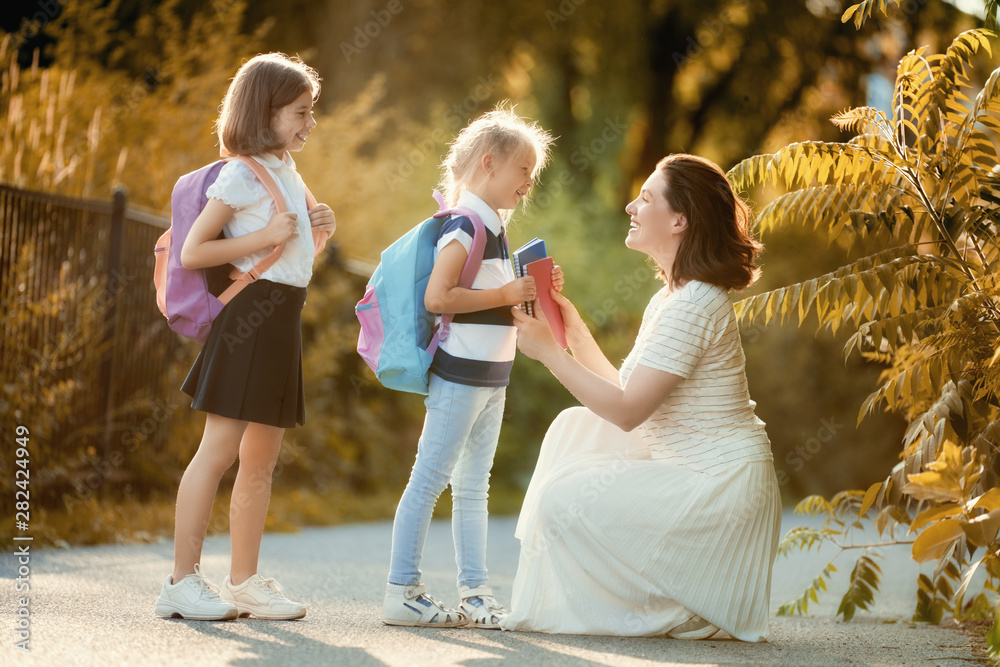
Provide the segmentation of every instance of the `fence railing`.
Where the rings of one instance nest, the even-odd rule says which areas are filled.
[[[178,389],[197,349],[170,329],[157,308],[152,280],[155,242],[169,224],[167,218],[127,207],[125,192],[117,191],[110,201],[83,200],[0,185],[0,430],[10,435],[21,425],[31,429],[32,491],[50,504],[90,498],[98,488],[119,488],[123,497],[151,492],[164,468],[178,465],[165,450],[177,451],[170,441],[172,429],[159,427],[185,402]],[[341,256],[336,247],[330,244],[322,262],[357,284],[350,294],[359,296],[374,267]],[[0,469],[12,469],[12,447],[0,448]],[[0,491],[13,491],[14,475],[0,481]]]
[[[125,191],[117,191],[110,202],[71,198],[0,185],[0,313],[3,333],[0,362],[5,417],[37,421],[56,414],[62,423],[56,432],[75,442],[50,444],[78,450],[81,444],[94,455],[107,454],[116,417],[124,408],[142,419],[143,404],[151,402],[181,343],[156,308],[152,279],[154,242],[170,223],[166,218],[127,208]]]

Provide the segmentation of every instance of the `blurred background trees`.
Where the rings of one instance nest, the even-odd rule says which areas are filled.
[[[567,288],[613,360],[624,358],[634,338],[643,306],[659,286],[649,265],[622,245],[628,223],[622,209],[660,156],[680,150],[705,155],[727,169],[750,155],[772,152],[793,141],[844,141],[847,135],[827,120],[851,105],[887,108],[896,64],[904,53],[922,44],[939,53],[958,33],[983,21],[942,0],[906,3],[874,18],[861,30],[840,21],[844,6],[832,0],[704,0],[560,0],[496,3],[420,0],[306,1],[70,0],[5,9],[0,182],[76,195],[106,197],[117,183],[128,186],[131,203],[166,212],[174,180],[218,155],[212,125],[228,81],[242,61],[258,51],[297,53],[324,77],[317,130],[295,161],[312,190],[338,212],[338,258],[317,269],[305,315],[308,422],[285,438],[291,455],[276,482],[276,509],[289,497],[289,522],[329,520],[327,508],[350,497],[388,498],[365,506],[387,516],[408,475],[422,418],[421,399],[385,391],[358,365],[353,304],[361,295],[357,281],[344,272],[345,260],[374,266],[383,247],[436,209],[430,197],[447,144],[469,120],[507,98],[558,137],[554,162],[542,175],[531,203],[515,216],[512,244],[540,235],[567,274]],[[855,428],[858,410],[884,366],[855,357],[843,362],[841,337],[770,324],[743,329],[751,391],[769,431],[785,500],[870,485],[896,464],[904,423],[895,415],[879,414]],[[546,426],[573,399],[537,364],[522,358],[515,364],[493,480],[494,511],[516,511]],[[792,225],[765,236],[764,275],[755,292],[815,277],[845,264],[846,248]],[[196,446],[202,418],[182,407],[164,436],[173,471],[152,482],[151,497],[172,498],[172,482]],[[772,197],[775,191],[745,192],[751,200]],[[163,391],[179,401],[175,382]],[[178,372],[197,352],[189,347]]]

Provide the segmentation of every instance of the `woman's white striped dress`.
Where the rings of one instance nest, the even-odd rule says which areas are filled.
[[[679,375],[684,378],[653,416],[632,433],[626,433],[580,406],[560,413],[546,434],[516,530],[521,553],[506,630],[638,636],[663,635],[704,638],[718,628],[743,641],[761,641],[767,638],[771,571],[779,536],[780,501],[768,438],[750,400],[735,313],[726,291],[694,280],[672,294],[663,289],[648,304],[636,343],[619,372],[623,386],[636,363]]]

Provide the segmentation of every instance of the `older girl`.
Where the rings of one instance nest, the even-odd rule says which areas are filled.
[[[285,429],[304,423],[300,317],[311,275],[314,252],[313,228],[332,233],[336,225],[333,211],[323,203],[308,209],[304,185],[289,152],[302,150],[316,123],[311,110],[321,88],[315,71],[300,61],[277,53],[255,56],[239,69],[228,90],[216,128],[224,152],[250,156],[269,171],[285,199],[289,211],[276,214],[274,201],[248,166],[239,161],[227,162],[207,191],[209,200],[186,237],[180,261],[190,270],[232,263],[246,272],[277,245],[285,244],[279,260],[229,302],[214,322],[209,337],[181,389],[192,397],[192,407],[207,412],[202,442],[180,481],[176,506],[174,570],[164,583],[154,611],[161,616],[200,620],[227,619],[250,615],[268,619],[295,619],[306,615],[305,605],[286,598],[276,580],[258,575],[258,558],[271,489],[271,478]],[[240,462],[230,504],[231,568],[220,590],[205,578],[198,564],[214,497],[222,475],[238,457]],[[259,326],[247,327],[248,317]]]

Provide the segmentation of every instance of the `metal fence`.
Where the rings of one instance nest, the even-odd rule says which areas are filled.
[[[28,191],[0,184],[0,312],[3,337],[0,349],[0,374],[4,422],[14,419],[40,421],[52,416],[63,442],[50,443],[54,450],[85,450],[96,456],[107,455],[118,415],[125,409],[141,419],[175,359],[180,342],[156,307],[152,279],[154,242],[170,223],[166,218],[127,208],[125,191],[117,191],[110,201],[86,200]]]
[[[169,224],[169,219],[127,207],[125,192],[118,192],[108,201],[86,200],[24,190],[0,184],[0,417],[0,429],[12,439],[18,425],[31,429],[31,489],[47,506],[65,505],[116,489],[127,497],[137,497],[176,484],[177,450],[172,428],[160,428],[184,401],[178,389],[198,347],[170,330],[156,306],[152,280],[155,242]],[[334,245],[328,246],[323,263],[353,283],[342,305],[353,315],[353,300],[361,294],[374,267],[341,256]],[[0,508],[13,494],[14,475],[0,479]],[[14,447],[0,448],[0,470],[12,470]],[[364,366],[359,357],[350,355],[354,365]]]

